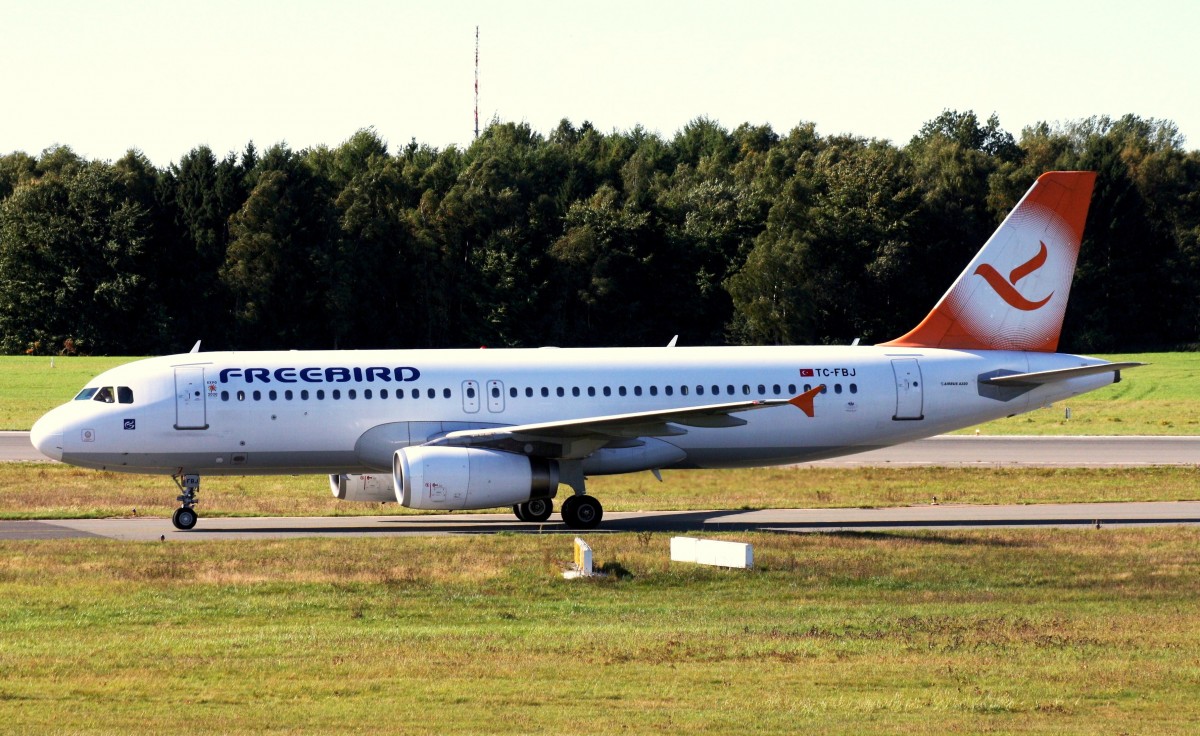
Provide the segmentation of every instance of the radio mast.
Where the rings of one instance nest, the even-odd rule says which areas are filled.
[[[479,27],[476,25],[475,34],[475,62],[474,105],[474,135],[477,140],[479,133]]]

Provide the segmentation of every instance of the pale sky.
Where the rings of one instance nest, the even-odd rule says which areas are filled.
[[[339,144],[360,128],[374,127],[395,151],[411,139],[440,148],[469,145],[473,134],[474,32],[481,28],[480,119],[526,122],[545,135],[563,118],[609,131],[641,125],[668,138],[697,116],[708,116],[731,129],[743,122],[771,125],[781,135],[802,121],[814,122],[820,134],[850,133],[903,143],[945,108],[999,115],[1002,126],[1017,137],[1025,125],[1128,113],[1175,121],[1191,149],[1200,148],[1200,3],[1189,0],[1102,0],[819,2],[510,1],[202,0],[185,3],[162,0],[0,0],[0,42],[5,70],[0,79],[0,154],[20,150],[36,155],[49,146],[65,143],[87,158],[116,160],[130,148],[140,148],[157,166],[167,166],[201,143],[222,155],[253,142],[261,149],[283,140],[293,148]]]

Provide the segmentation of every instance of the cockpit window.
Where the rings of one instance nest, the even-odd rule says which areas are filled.
[[[114,403],[115,401],[112,387],[101,387],[97,392],[93,400],[106,403]]]
[[[132,404],[134,399],[132,389],[124,386],[117,387],[117,394],[119,403],[124,404]]]
[[[90,400],[98,390],[98,389],[94,387],[86,388],[81,390],[74,400],[79,401]]]

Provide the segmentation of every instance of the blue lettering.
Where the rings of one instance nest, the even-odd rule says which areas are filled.
[[[247,383],[269,383],[273,381],[281,383],[294,383],[301,381],[310,383],[331,382],[343,383],[352,381],[359,382],[413,382],[420,379],[422,373],[416,367],[406,366],[393,368],[372,366],[370,367],[330,367],[326,368],[316,367],[295,368],[287,367],[272,369],[259,367],[249,368],[222,368],[219,373],[219,382],[223,384],[241,378]],[[843,375],[854,375],[853,369],[841,369]],[[830,369],[815,369],[819,374],[824,370],[827,374],[834,371]]]
[[[383,381],[389,381],[391,380],[389,368],[384,367],[369,367],[365,369],[367,382],[372,382],[377,379]]]

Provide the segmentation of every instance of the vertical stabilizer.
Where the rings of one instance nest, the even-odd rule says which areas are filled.
[[[929,314],[915,329],[883,346],[964,349],[1017,350],[1053,352],[1057,347],[1095,178],[1095,172],[1049,172],[1041,175]]]

